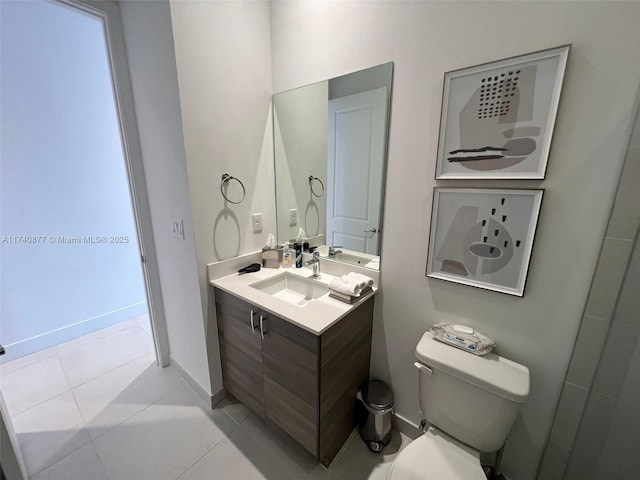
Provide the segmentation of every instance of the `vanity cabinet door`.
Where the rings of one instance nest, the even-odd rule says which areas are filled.
[[[223,382],[225,389],[261,418],[265,418],[263,373],[262,362],[262,343],[259,328],[259,309],[219,289],[215,289],[215,298],[223,378]],[[254,329],[251,324],[252,310],[254,321]]]
[[[318,349],[319,337],[272,314],[266,314],[263,322],[266,331],[262,346],[262,355],[264,379],[264,398],[267,422],[275,424],[291,436],[317,458],[318,452],[318,424],[319,364]]]

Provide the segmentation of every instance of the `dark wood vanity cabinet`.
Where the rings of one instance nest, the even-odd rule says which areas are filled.
[[[329,465],[355,426],[355,395],[363,382],[368,379],[371,348],[371,339],[374,299],[369,298],[322,334],[316,335],[219,289],[214,288],[222,364],[223,382],[226,390],[269,424],[274,425],[292,437],[313,455],[325,466]]]
[[[265,417],[262,356],[262,344],[259,329],[258,309],[241,300],[218,289],[215,289],[216,307],[224,386],[227,391],[233,395],[254,413],[264,419]],[[253,317],[253,326],[250,322]]]

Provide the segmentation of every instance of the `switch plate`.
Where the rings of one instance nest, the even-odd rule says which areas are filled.
[[[262,214],[260,213],[253,213],[252,216],[253,233],[261,233],[263,227]]]
[[[182,218],[177,220],[172,218],[171,220],[172,228],[172,232],[173,236],[180,238],[184,240],[185,236],[184,235],[184,227]]]
[[[291,227],[296,226],[298,222],[297,221],[297,209],[290,209],[289,212],[289,222]]]

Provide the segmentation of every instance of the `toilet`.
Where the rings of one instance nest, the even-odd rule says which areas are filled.
[[[425,332],[415,350],[419,384],[419,404],[424,417],[430,424],[428,430],[402,450],[393,463],[388,475],[387,480],[487,480],[480,462],[480,452],[496,452],[502,448],[522,405],[529,394],[529,368],[492,353],[482,356],[477,356],[435,340],[432,332]]]

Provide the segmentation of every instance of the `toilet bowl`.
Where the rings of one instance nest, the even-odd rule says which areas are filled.
[[[424,417],[431,425],[427,431],[402,450],[393,462],[387,480],[487,480],[480,462],[480,452],[494,452],[502,448],[521,406],[529,395],[529,372],[526,367],[492,353],[479,357],[437,341],[430,332],[426,332],[417,345],[416,352],[419,386],[419,405]]]
[[[387,478],[397,480],[486,480],[486,476],[480,462],[480,453],[469,446],[463,444],[431,426],[423,435],[419,437],[402,450],[392,465]]]

